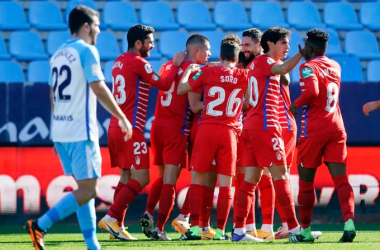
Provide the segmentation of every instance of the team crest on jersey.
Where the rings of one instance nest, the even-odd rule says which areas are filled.
[[[276,156],[278,161],[282,160],[281,159],[281,153],[280,152],[276,152]]]
[[[102,75],[102,71],[100,67],[97,63],[94,63],[91,68],[92,68],[92,73],[94,76],[98,76],[98,77]]]
[[[201,74],[202,76],[202,71],[200,71],[195,75],[193,76],[192,80],[196,80]]]
[[[136,156],[135,159],[137,165],[140,165],[140,157],[138,156]]]
[[[249,69],[252,70],[254,69],[254,63],[253,62],[249,65]]]
[[[146,63],[144,67],[146,71],[148,74],[149,74],[153,72],[153,70],[150,64],[148,62],[147,65]]]
[[[270,65],[274,63],[275,63],[274,59],[270,58],[268,58],[267,61],[268,64]]]
[[[216,166],[216,161],[217,160],[213,159],[212,164],[214,166]]]
[[[303,69],[302,68],[301,72],[304,79],[305,79],[311,76],[314,76],[314,74],[311,68],[307,67]]]

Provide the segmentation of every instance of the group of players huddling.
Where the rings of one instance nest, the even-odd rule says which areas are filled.
[[[173,228],[181,234],[181,240],[221,240],[261,242],[266,239],[288,238],[292,242],[312,242],[323,234],[311,230],[311,217],[315,201],[314,178],[318,167],[324,162],[328,168],[337,190],[345,225],[341,242],[352,242],[356,234],[354,224],[354,196],[346,174],[347,151],[346,146],[346,134],[338,103],[341,80],[341,69],[338,63],[324,56],[329,37],[324,31],[308,30],[304,48],[299,45],[299,52],[283,62],[289,50],[290,30],[274,26],[263,33],[255,28],[244,31],[242,41],[235,35],[226,36],[221,42],[219,61],[207,64],[210,56],[210,44],[207,38],[198,34],[191,35],[186,42],[186,50],[179,52],[156,73],[146,59],[154,47],[154,28],[138,24],[130,28],[127,34],[128,50],[115,60],[112,72],[113,96],[119,108],[108,108],[112,114],[108,132],[108,144],[112,167],[120,168],[120,180],[115,189],[114,200],[106,216],[99,221],[98,226],[109,233],[111,239],[136,240],[124,227],[124,218],[130,204],[149,182],[149,150],[142,131],[145,126],[150,85],[157,87],[159,91],[151,134],[153,162],[159,169],[159,177],[152,182],[145,212],[140,220],[143,232],[147,237],[159,240],[170,240],[163,230],[174,204],[176,183],[180,176],[181,170],[187,166],[191,174],[191,184],[180,214],[172,222]],[[44,249],[43,235],[52,224],[78,209],[97,194],[79,201],[78,192],[83,189],[78,181],[79,188],[70,199],[61,202],[36,221],[29,220],[25,226],[37,249]],[[297,218],[289,178],[289,173],[296,145],[296,123],[294,117],[302,107],[301,136],[298,141],[298,160],[299,186],[298,205],[300,224]],[[295,68],[302,58],[307,61],[300,66],[300,86],[303,93],[291,104],[288,85],[290,81],[288,73]],[[88,25],[80,23],[74,37],[96,37],[87,44],[94,44],[99,30],[99,18],[91,12]],[[225,228],[233,197],[231,189],[233,179],[235,184],[234,207],[234,225],[231,238],[226,235]],[[91,231],[82,231],[89,249],[100,249],[94,231],[94,209],[92,213]],[[218,178],[219,192],[217,204],[217,228],[210,228],[210,215],[212,207],[214,190]],[[259,187],[263,221],[261,229],[255,228],[255,190]],[[282,218],[282,225],[275,233],[273,227],[274,206]],[[92,64],[92,73],[101,80],[105,77]],[[159,209],[154,228],[154,209],[159,201]],[[87,80],[100,100],[100,94],[94,90],[92,80]],[[54,85],[53,93],[61,90]],[[61,148],[59,154],[64,166]],[[56,147],[60,144],[53,137]],[[92,27],[92,19],[98,27]],[[75,205],[67,209],[69,202]]]

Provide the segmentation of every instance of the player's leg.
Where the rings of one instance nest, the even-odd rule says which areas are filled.
[[[273,184],[272,177],[269,172],[268,168],[265,168],[262,176],[258,185],[260,193],[261,212],[262,214],[263,220],[261,229],[257,229],[257,237],[263,239],[274,239],[273,225],[274,207],[275,197]]]
[[[214,165],[210,168],[213,170],[207,172],[205,176],[204,184],[202,186],[202,193],[201,210],[199,220],[200,232],[202,233],[211,231],[210,230],[210,219],[213,206],[213,204],[214,190],[216,185],[218,173],[215,171],[215,167]],[[216,166],[216,161],[213,161],[213,164],[215,163]],[[197,226],[195,225],[191,224],[193,225],[191,226]]]
[[[83,205],[76,211],[78,220],[82,234],[84,238],[86,245],[88,249],[100,249],[100,245],[96,237],[96,218],[95,203],[95,199],[91,199],[90,201]]]
[[[234,177],[234,185],[235,189],[234,194],[233,205],[234,221],[233,228],[235,228],[236,218],[236,209],[237,205],[236,201],[237,193],[239,189],[241,184],[244,180],[244,167],[242,166],[238,166],[237,169],[236,173]]]
[[[228,216],[230,211],[232,200],[232,193],[231,189],[232,181],[232,176],[230,175],[219,174],[218,176],[219,184],[219,192],[217,206],[217,228],[214,236],[213,239],[218,240],[224,240],[228,239],[228,238],[225,233],[225,228]]]
[[[163,165],[159,165],[157,166],[158,172],[158,176],[156,180],[151,184],[151,186],[147,201],[146,209],[144,214],[148,214],[152,219],[154,216],[154,211],[160,199],[160,197],[163,185],[163,177],[164,167]]]

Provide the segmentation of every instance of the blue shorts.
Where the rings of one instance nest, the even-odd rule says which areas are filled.
[[[99,143],[91,141],[81,141],[79,142],[66,143],[54,142],[55,147],[59,155],[60,159],[65,175],[71,175],[77,180],[81,180],[97,178],[101,178],[101,163],[102,159],[101,157]]]

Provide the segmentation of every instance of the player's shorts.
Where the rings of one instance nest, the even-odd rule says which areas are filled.
[[[286,165],[286,157],[283,140],[282,136],[280,132],[276,130],[272,130],[264,131],[248,129],[244,129],[242,134],[244,142],[245,150],[244,163],[245,167],[268,167],[273,164],[278,166],[281,165]]]
[[[128,142],[124,141],[124,134],[119,127],[109,127],[108,132],[108,145],[111,161],[111,167],[118,167],[125,170],[133,169],[149,169],[150,165],[149,158],[149,152],[145,137],[144,136],[142,131],[136,128],[133,128],[133,133],[132,138],[127,141]]]
[[[224,125],[212,124],[201,124],[198,129],[192,155],[191,164],[192,170],[197,172],[206,173],[212,169],[212,163],[215,158],[216,165],[216,171],[220,174],[230,176],[234,176],[236,165],[236,154],[237,148],[236,141],[236,137],[234,129]]]
[[[65,175],[71,175],[77,180],[83,180],[97,178],[101,178],[101,164],[102,160],[99,146],[99,142],[88,141],[84,141],[68,143],[53,142],[59,156]]]
[[[241,134],[237,136],[237,156],[236,167],[240,166],[244,166],[244,143],[242,135]]]
[[[293,160],[296,146],[296,141],[297,131],[295,130],[291,131],[285,130],[283,130],[282,134],[284,142],[286,157],[286,161],[287,167],[291,167],[292,165]]]
[[[152,147],[153,159],[153,164],[158,165],[166,165],[168,164],[176,166],[186,167],[186,147],[188,136],[186,136],[169,128],[158,126],[156,126],[153,121],[150,137]]]
[[[322,164],[322,156],[324,162],[347,164],[347,149],[346,145],[347,135],[345,131],[337,131],[323,135],[308,137],[303,137],[299,138],[298,145],[298,160],[297,158],[298,165],[302,164],[303,167],[308,168],[316,168]]]

